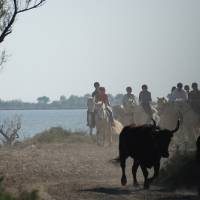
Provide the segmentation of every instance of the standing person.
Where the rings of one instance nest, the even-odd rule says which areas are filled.
[[[139,95],[139,102],[148,116],[149,116],[149,119],[153,118],[152,117],[153,112],[152,114],[152,112],[151,105],[150,105],[152,101],[151,94],[148,90],[148,86],[144,84],[143,86],[142,84],[142,90]]]
[[[189,93],[189,97],[188,101],[191,106],[191,107],[196,113],[200,114],[200,90],[198,89],[198,85],[195,81],[193,84],[192,82],[192,91]]]
[[[183,88],[183,84],[182,83],[178,83],[177,86],[177,87],[172,94],[172,101],[175,102],[186,102],[188,98],[188,96],[186,92],[181,88]]]
[[[127,92],[123,97],[122,104],[124,108],[124,120],[123,125],[127,125],[134,124],[134,105],[136,105],[136,102],[135,97],[132,93],[132,89],[129,85],[127,88],[126,86],[126,92]]]

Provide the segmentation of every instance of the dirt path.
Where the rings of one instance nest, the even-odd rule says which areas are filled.
[[[121,169],[109,161],[117,155],[117,146],[109,147],[98,147],[94,144],[88,143],[71,143],[73,144],[64,143],[54,144],[43,144],[31,145],[24,147],[20,147],[9,149],[1,149],[0,154],[0,173],[5,176],[4,186],[14,193],[18,191],[27,190],[38,189],[43,199],[48,200],[74,200],[78,199],[82,200],[123,200],[127,199],[136,200],[189,200],[194,200],[198,199],[195,194],[183,192],[171,193],[154,186],[153,185],[149,191],[142,190],[142,179],[140,174],[139,179],[141,183],[141,188],[134,189],[132,186],[132,177],[130,173],[131,165],[131,160],[129,160],[127,168],[128,185],[123,188],[120,184]]]

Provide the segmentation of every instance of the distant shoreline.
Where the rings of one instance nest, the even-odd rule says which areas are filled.
[[[13,110],[37,110],[35,111],[44,110],[85,110],[88,108],[37,108],[39,109],[35,108],[0,108],[0,112],[2,109],[2,111]]]

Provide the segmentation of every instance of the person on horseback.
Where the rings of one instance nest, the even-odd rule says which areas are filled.
[[[167,95],[168,101],[168,102],[172,102],[173,100],[172,96],[173,92],[177,89],[176,88],[174,85],[171,89],[171,93]]]
[[[188,96],[190,92],[190,88],[189,85],[185,85],[184,88],[184,89],[187,94]]]
[[[94,99],[95,97],[95,102],[97,102],[97,97],[98,99],[100,85],[99,82],[95,82],[94,85],[95,90],[93,91],[92,96]]]
[[[99,87],[99,94],[97,96],[97,102],[99,102],[99,101],[105,104],[106,108],[107,112],[108,110],[110,120],[112,125],[114,126],[114,121],[113,114],[110,103],[108,97],[108,95],[106,93],[106,89],[103,87]]]
[[[200,114],[200,90],[198,89],[198,85],[195,81],[193,84],[192,82],[192,90],[189,94],[189,96],[188,101],[191,107],[196,113]]]
[[[127,88],[126,86],[126,91],[127,93],[123,96],[122,103],[124,110],[124,125],[127,125],[134,124],[134,107],[136,104],[135,96],[132,93],[132,89],[129,85]]]
[[[172,94],[172,101],[175,102],[186,102],[188,98],[188,96],[186,92],[181,88],[183,88],[183,84],[182,83],[178,83],[177,86],[177,87]]]
[[[131,107],[129,106],[132,105],[136,104],[135,96],[132,94],[132,89],[129,85],[127,88],[126,86],[126,90],[127,94],[124,95],[122,102],[123,106],[124,106],[125,110],[127,110]]]
[[[152,118],[152,114],[153,114],[152,112],[151,105],[150,105],[152,101],[151,94],[148,90],[148,86],[144,84],[143,86],[142,84],[142,90],[139,95],[139,102],[143,108],[145,112],[146,112],[150,119]]]
[[[177,87],[172,94],[172,101],[174,104],[177,111],[177,115],[181,122],[182,124],[183,120],[183,111],[186,105],[188,99],[188,95],[187,95],[186,91],[183,90],[183,84],[179,82],[177,85]]]

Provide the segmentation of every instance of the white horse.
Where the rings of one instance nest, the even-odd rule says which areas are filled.
[[[115,106],[113,109],[114,114],[115,116],[124,126],[132,124],[138,125],[142,125],[146,123],[151,122],[151,117],[146,113],[141,105],[137,105],[135,104],[131,106],[128,109],[123,107],[122,105]],[[159,120],[158,111],[152,106],[151,107],[153,115],[152,117],[158,124]]]
[[[107,112],[106,107],[104,103],[100,102],[96,103],[95,104],[95,122],[96,128],[97,144],[103,146],[105,145],[105,141],[109,141],[108,142],[110,146],[112,142],[112,133],[111,123],[109,117],[108,110]]]
[[[90,135],[92,135],[92,131],[95,126],[96,128],[96,132],[97,144],[100,145],[104,145],[106,141],[107,141],[110,146],[113,141],[113,136],[118,135],[119,135],[121,131],[123,128],[122,124],[119,121],[115,120],[114,121],[114,126],[111,125],[111,122],[108,111],[106,108],[105,104],[101,102],[95,103],[95,101],[93,97],[89,97],[87,102],[88,110],[88,124],[90,128]]]

